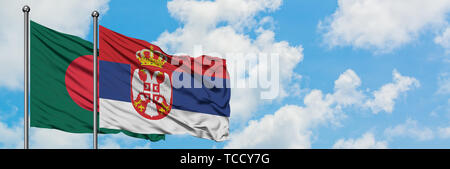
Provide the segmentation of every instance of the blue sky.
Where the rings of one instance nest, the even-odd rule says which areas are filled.
[[[207,50],[216,50],[220,52],[227,49],[215,48],[202,37],[192,40],[183,36],[198,31],[194,25],[213,24],[201,34],[213,38],[217,30],[228,28],[234,31],[228,35],[237,36],[250,47],[261,45],[255,40],[262,35],[256,30],[261,29],[273,34],[273,39],[265,43],[266,47],[275,47],[280,41],[288,44],[279,51],[294,51],[290,53],[280,53],[281,58],[293,57],[296,63],[287,67],[289,75],[281,75],[283,88],[288,94],[269,101],[254,97],[258,102],[246,109],[232,108],[230,128],[231,134],[230,141],[217,142],[186,135],[167,135],[165,141],[153,143],[120,135],[100,136],[100,147],[107,148],[295,148],[449,148],[450,142],[450,53],[450,3],[443,1],[430,1],[425,5],[418,1],[398,1],[406,6],[399,9],[389,1],[314,0],[294,1],[280,0],[242,1],[242,4],[257,3],[247,7],[237,7],[237,11],[219,5],[238,3],[238,0],[229,2],[219,1],[122,1],[112,0],[82,5],[75,1],[70,5],[59,7],[74,9],[76,5],[83,6],[78,10],[69,11],[67,16],[73,16],[76,26],[60,24],[48,14],[36,12],[34,19],[54,29],[80,36],[91,41],[92,31],[89,14],[92,9],[100,9],[100,24],[121,34],[155,43],[170,53],[183,52],[189,53],[185,47],[200,44]],[[23,110],[23,93],[21,72],[13,76],[0,81],[0,132],[7,136],[0,139],[0,147],[5,148],[21,147]],[[58,148],[90,148],[90,135],[63,134],[59,132],[33,129],[31,147]],[[20,35],[1,43],[3,51],[11,44],[22,44]],[[22,12],[0,12],[1,22],[7,21],[6,16],[17,14],[20,21]],[[56,9],[53,3],[43,2],[49,5],[36,8],[31,4],[32,11]],[[21,67],[12,69],[0,69],[1,75],[6,77],[7,71],[21,71]],[[222,13],[213,13],[202,5],[212,5]],[[59,138],[40,139],[52,133],[60,134]],[[13,3],[1,2],[12,7],[20,6],[27,2]],[[21,47],[9,54],[21,57]],[[212,19],[194,14],[201,13],[202,8],[205,15],[210,15]],[[0,27],[0,34],[12,28]],[[10,60],[6,55],[2,55],[0,61]],[[284,122],[283,116],[296,116]],[[413,11],[417,7],[423,7],[423,11]],[[277,123],[285,123],[289,129],[282,126]],[[293,78],[298,74],[302,78]],[[267,127],[272,123],[276,127]],[[264,19],[270,20],[261,24]],[[16,61],[19,67],[22,62]],[[242,113],[247,116],[235,115]],[[16,27],[21,28],[21,22]],[[192,5],[179,5],[185,3]]]

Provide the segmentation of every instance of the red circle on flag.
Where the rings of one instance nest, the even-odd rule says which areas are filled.
[[[71,62],[65,73],[65,83],[68,93],[74,102],[86,110],[93,111],[93,55],[85,55],[79,57]],[[98,96],[98,89],[97,94]]]

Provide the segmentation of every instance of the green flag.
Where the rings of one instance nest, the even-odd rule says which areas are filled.
[[[93,97],[92,58],[93,44],[90,42],[78,37],[58,32],[31,21],[30,26],[30,120],[31,127],[56,129],[72,133],[92,133],[93,129],[93,124],[92,101]],[[129,132],[125,130],[99,129],[99,133],[109,134],[122,132],[130,136],[154,141],[158,141],[166,137],[161,134],[150,134],[146,135]]]

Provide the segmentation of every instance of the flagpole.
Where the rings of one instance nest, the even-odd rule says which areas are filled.
[[[28,100],[29,92],[28,85],[29,73],[28,75],[29,57],[29,17],[30,7],[26,5],[22,7],[22,11],[24,12],[24,149],[29,149],[29,137],[28,139],[29,133],[29,129],[28,131],[29,125],[29,113]]]
[[[96,10],[92,12],[93,22],[93,26],[94,30],[93,37],[93,45],[94,43],[93,52],[93,77],[93,90],[93,96],[94,100],[93,109],[93,139],[93,147],[94,149],[98,149],[98,135],[97,130],[98,132],[97,125],[97,77],[97,56],[98,28],[98,20],[99,14]]]

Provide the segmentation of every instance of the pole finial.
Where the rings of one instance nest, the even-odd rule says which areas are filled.
[[[95,10],[95,11],[92,12],[92,17],[98,17],[99,16],[99,12]]]
[[[23,6],[22,11],[25,12],[29,12],[30,11],[30,7],[28,5],[24,5],[26,6]]]

